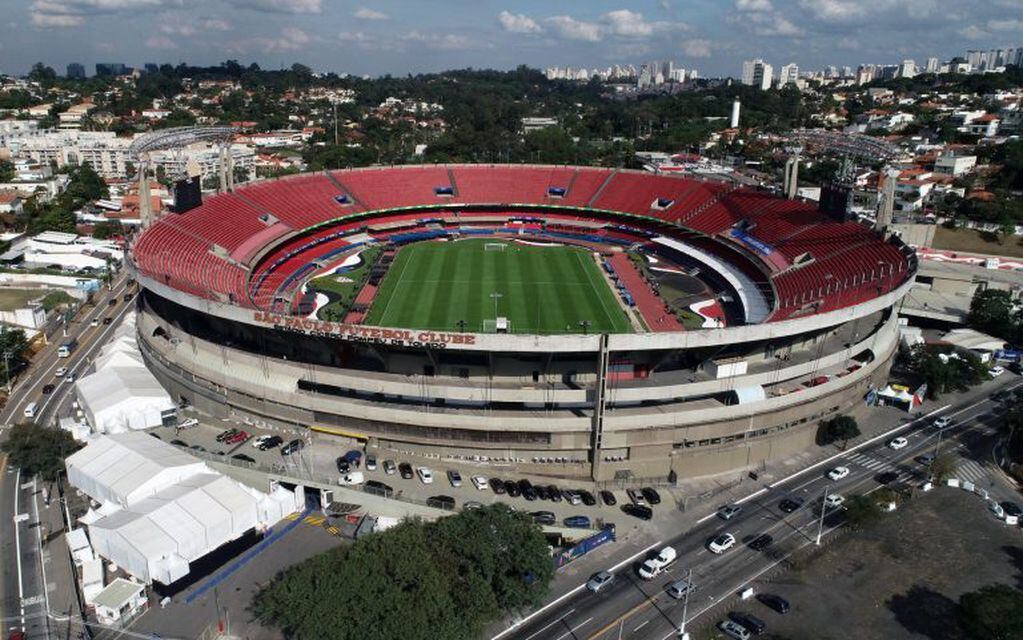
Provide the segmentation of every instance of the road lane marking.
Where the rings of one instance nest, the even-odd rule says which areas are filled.
[[[649,624],[650,620],[649,619],[643,622],[633,629],[633,633],[637,632],[648,624]]]
[[[525,640],[530,640],[541,633],[545,631],[549,628],[555,625],[560,623],[575,611],[575,607],[567,612],[562,616],[526,638]]]
[[[575,632],[576,631],[583,626],[593,620],[593,617],[591,617],[576,626],[569,629],[569,631],[558,637],[556,640],[562,640],[570,636],[574,636]]]

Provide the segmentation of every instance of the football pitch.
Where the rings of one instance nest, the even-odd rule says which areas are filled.
[[[570,333],[631,332],[631,325],[597,264],[587,250],[566,246],[533,246],[490,239],[470,239],[448,242],[426,242],[405,246],[399,250],[384,279],[365,320],[365,324],[388,327],[475,332],[493,332],[495,317],[507,317],[509,333]]]

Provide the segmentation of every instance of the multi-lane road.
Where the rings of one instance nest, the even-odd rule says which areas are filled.
[[[24,414],[25,407],[35,401],[37,408],[34,423],[48,427],[53,426],[56,416],[68,413],[73,399],[72,384],[54,374],[62,366],[77,377],[86,374],[93,358],[132,306],[124,301],[124,295],[129,292],[124,274],[113,280],[111,289],[103,288],[94,295],[94,305],[81,309],[68,327],[67,335],[58,334],[33,360],[15,383],[7,404],[0,412],[0,440],[6,439],[6,430],[16,423],[30,420]],[[41,487],[31,478],[24,478],[18,470],[10,468],[6,456],[0,456],[0,617],[2,621],[2,638],[18,628],[24,630],[27,639],[50,637],[45,571],[41,556],[39,505]],[[58,345],[68,339],[77,340],[78,346],[69,358],[58,358]],[[50,393],[43,393],[43,387],[49,384],[55,385]],[[102,319],[110,317],[112,321],[105,325]]]
[[[978,419],[994,408],[993,402],[986,398],[965,406],[941,407],[922,417],[763,488],[742,500],[742,513],[726,521],[711,513],[682,535],[653,544],[648,554],[667,544],[676,549],[679,558],[669,570],[650,581],[641,580],[635,570],[646,554],[642,554],[614,568],[615,580],[596,595],[580,586],[498,636],[502,640],[559,640],[627,638],[661,640],[677,636],[683,613],[683,602],[667,595],[667,586],[691,573],[697,590],[688,603],[687,620],[706,623],[705,616],[722,616],[726,609],[715,610],[715,604],[734,595],[797,550],[815,543],[819,532],[841,525],[841,513],[830,514],[821,521],[819,506],[826,491],[846,496],[865,493],[881,488],[876,476],[887,471],[894,472],[898,482],[916,482],[925,478],[926,467],[915,460],[923,453],[932,452],[938,446],[964,455],[958,457],[962,475],[979,476],[990,472],[991,433]],[[718,556],[707,549],[709,539],[726,532],[734,535],[738,544]],[[747,544],[762,534],[769,534],[774,540],[765,550],[752,550]],[[787,497],[801,498],[804,506],[785,514],[778,506]],[[940,434],[932,419],[940,414],[954,419],[953,425]],[[838,481],[829,479],[826,472],[837,466],[850,467],[849,475]],[[760,604],[752,601],[746,608],[768,621],[773,613]],[[888,447],[889,440],[898,434],[907,438],[909,444],[897,450]],[[972,449],[963,446],[963,440],[976,446]],[[1015,378],[1009,386],[1021,385]]]

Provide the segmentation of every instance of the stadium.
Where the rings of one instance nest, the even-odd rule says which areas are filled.
[[[385,456],[466,462],[530,474],[608,481],[696,476],[748,468],[793,454],[813,444],[819,422],[860,402],[872,387],[882,386],[897,345],[897,305],[914,280],[916,255],[898,239],[853,222],[830,219],[809,203],[783,199],[750,187],[621,169],[518,165],[432,165],[327,171],[245,184],[184,213],[168,213],[136,236],[128,259],[139,285],[139,343],[147,364],[176,398],[214,416],[232,415],[279,427],[309,429],[366,442]]]

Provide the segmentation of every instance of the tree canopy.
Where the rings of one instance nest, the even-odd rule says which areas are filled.
[[[1023,637],[1023,591],[1004,584],[992,584],[962,595],[959,605],[961,625],[974,637],[989,640],[1017,640]]]
[[[860,430],[857,422],[854,417],[847,415],[839,415],[821,423],[818,434],[818,443],[822,445],[830,444],[841,441],[844,448],[848,441],[860,435]]]
[[[544,536],[528,515],[500,504],[469,510],[431,523],[408,519],[392,529],[360,539],[353,546],[336,548],[286,570],[253,598],[252,610],[263,623],[277,626],[289,637],[329,640],[458,639],[477,637],[484,625],[508,610],[539,604],[553,575],[553,565]],[[337,612],[344,612],[343,622],[338,620]]]
[[[1015,344],[1023,343],[1023,307],[1018,307],[1012,297],[1011,292],[1005,290],[989,289],[976,291],[971,302],[967,323],[972,328]]]
[[[68,432],[61,429],[44,428],[31,423],[15,425],[8,433],[8,440],[0,446],[8,455],[10,464],[20,469],[24,476],[38,476],[44,480],[53,481],[64,468],[64,459],[80,447]]]
[[[943,393],[958,391],[965,391],[988,378],[987,368],[974,353],[963,351],[946,353],[949,349],[940,345],[922,345],[914,346],[910,356],[910,369],[927,384],[927,394],[929,398],[936,399]]]

